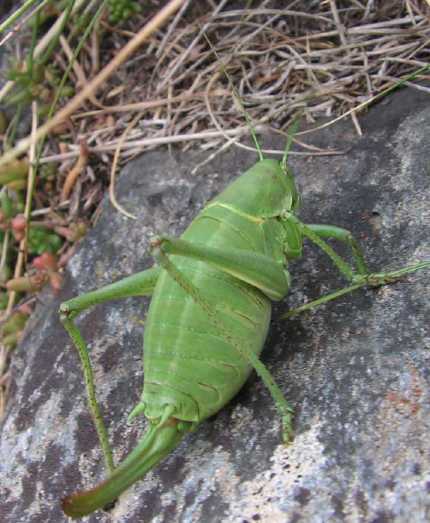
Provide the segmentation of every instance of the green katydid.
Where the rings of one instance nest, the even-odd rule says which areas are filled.
[[[293,175],[287,166],[287,156],[292,141],[290,136],[282,162],[263,158],[260,151],[260,160],[232,183],[200,212],[179,239],[162,237],[152,241],[152,252],[157,264],[152,268],[63,303],[60,310],[62,320],[80,354],[84,371],[90,409],[93,416],[109,472],[108,478],[93,489],[71,495],[63,501],[64,512],[73,517],[81,517],[103,507],[114,500],[132,484],[141,478],[175,448],[184,436],[207,418],[220,410],[239,390],[254,368],[269,390],[282,420],[282,437],[286,443],[292,439],[292,410],[281,390],[259,358],[267,334],[271,313],[271,300],[281,300],[287,295],[289,284],[288,261],[301,256],[304,239],[309,239],[329,256],[335,266],[350,283],[348,287],[327,295],[287,313],[291,315],[313,307],[364,286],[379,286],[395,281],[404,275],[430,266],[429,260],[391,272],[369,273],[359,246],[347,230],[329,225],[303,224],[296,215],[300,200]],[[73,320],[82,311],[94,305],[114,299],[152,294],[144,335],[144,363],[145,379],[142,398],[129,417],[145,414],[149,424],[147,431],[136,447],[118,467],[114,467],[106,431],[97,402],[87,348]],[[326,242],[327,237],[339,240],[351,248],[355,267],[351,267]]]

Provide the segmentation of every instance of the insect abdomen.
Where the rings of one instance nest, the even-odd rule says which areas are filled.
[[[163,404],[175,402],[177,410],[175,417],[189,421],[200,421],[220,410],[238,391],[249,376],[251,368],[213,324],[205,311],[163,271],[154,292],[145,329],[144,371],[145,383],[142,400],[150,411],[159,412]],[[173,256],[172,260],[187,279],[197,287],[207,301],[216,306],[221,321],[230,335],[259,355],[266,338],[270,318],[271,308],[270,301],[257,289],[202,262]],[[232,215],[231,211],[211,205],[197,217],[184,234],[182,238],[192,241],[202,242],[204,237],[206,245],[221,247],[227,250],[231,246],[257,252],[264,247],[264,238],[259,238],[260,232],[255,223],[251,224],[252,235],[240,222],[247,218]]]

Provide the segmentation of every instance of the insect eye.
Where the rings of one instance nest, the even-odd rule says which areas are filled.
[[[302,199],[300,194],[296,189],[293,199],[292,208],[293,210],[297,210],[301,205],[301,201]]]
[[[291,192],[292,197],[291,210],[295,210],[299,208],[301,201],[300,193],[297,188],[296,181],[293,174],[291,170],[285,162],[283,165],[281,161],[281,166],[287,180],[287,183]]]

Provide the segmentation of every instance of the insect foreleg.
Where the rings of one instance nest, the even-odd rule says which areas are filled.
[[[268,389],[281,416],[283,441],[288,442],[292,440],[292,421],[293,409],[288,403],[279,387],[275,382],[271,374],[255,353],[250,350],[241,340],[231,335],[225,327],[215,307],[204,298],[202,294],[177,268],[170,260],[166,253],[167,249],[170,254],[187,256],[186,243],[190,248],[190,242],[163,238],[153,242],[153,253],[154,257],[184,291],[189,294],[192,298],[206,313],[209,319],[226,341],[231,344],[241,357],[245,359],[253,367]],[[235,276],[245,281],[249,267],[244,268],[239,262],[235,268]],[[232,255],[227,273],[232,274],[231,267],[236,264]],[[192,258],[198,258],[196,250],[192,249]],[[213,261],[214,265],[220,268],[218,264],[221,260]],[[263,273],[267,267],[261,266],[259,270]],[[203,257],[208,261],[207,252]],[[192,244],[194,248],[199,249],[196,245]]]
[[[151,295],[161,269],[156,267],[133,275],[94,291],[79,296],[61,304],[60,309],[60,318],[79,354],[83,370],[87,394],[88,405],[95,425],[107,467],[110,473],[114,470],[113,460],[107,433],[96,396],[93,374],[87,346],[73,320],[78,313],[92,306],[116,299],[136,296]]]
[[[284,221],[294,223],[298,228],[303,236],[309,239],[319,247],[322,251],[326,253],[334,264],[343,275],[347,279],[352,282],[354,279],[354,272],[351,266],[346,262],[336,253],[332,247],[321,238],[322,234],[319,234],[310,227],[303,223],[295,216],[291,213],[287,212],[283,217]]]
[[[335,239],[344,243],[350,247],[357,271],[360,274],[368,274],[369,270],[365,261],[363,253],[357,241],[349,230],[335,226],[323,224],[307,224],[306,227],[315,233],[318,237],[323,238]]]
[[[281,317],[285,319],[328,302],[336,299],[344,295],[366,286],[376,287],[396,282],[397,281],[404,276],[422,269],[430,268],[430,262],[419,262],[419,263],[393,271],[378,273],[370,273],[361,277],[357,282],[350,286],[337,290],[289,311]]]

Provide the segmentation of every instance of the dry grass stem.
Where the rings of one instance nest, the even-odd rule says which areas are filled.
[[[61,194],[61,203],[68,199],[80,175],[84,170],[88,162],[88,149],[85,142],[83,140],[80,145],[79,152],[79,156],[77,161],[73,167],[66,176],[65,180]]]
[[[36,140],[40,140],[48,134],[52,129],[65,120],[79,108],[86,99],[94,94],[100,86],[104,84],[106,81],[134,51],[158,29],[181,5],[184,0],[170,0],[170,2],[162,9],[122,48],[99,74],[94,78],[62,109],[36,131]],[[30,136],[18,142],[20,143],[1,157],[0,158],[0,166],[4,165],[13,160],[28,149],[32,140]]]
[[[260,130],[285,132],[296,110],[302,110],[306,121],[318,128],[322,118],[331,120],[325,127],[343,117],[349,117],[357,134],[361,135],[360,112],[377,99],[401,78],[429,63],[430,9],[415,2],[385,1],[383,7],[371,2],[355,2],[348,4],[334,0],[313,3],[289,2],[285,9],[277,9],[267,0],[254,8],[229,10],[228,2],[182,2],[171,23],[153,33],[138,56],[128,57],[127,72],[117,68],[116,56],[109,66],[112,82],[103,88],[100,83],[97,100],[91,99],[83,112],[76,112],[77,103],[68,112],[75,127],[79,124],[78,134],[71,137],[73,141],[86,139],[91,154],[98,155],[107,165],[121,142],[119,164],[145,149],[177,143],[186,148],[193,142],[203,140],[202,147],[219,148],[223,143],[239,145],[242,135],[248,135],[241,112],[233,98],[231,88],[219,62],[231,77],[250,119],[260,125]],[[47,147],[42,161],[46,163],[78,157],[78,148],[73,146],[64,154]],[[81,84],[92,72],[96,52],[91,48],[90,68],[83,59],[74,71]],[[124,134],[132,112],[143,113],[137,131],[125,139]],[[119,49],[131,33],[117,30],[113,35]],[[421,89],[428,89],[411,80],[406,85]],[[208,37],[219,59],[215,58],[204,36]],[[71,53],[64,45],[66,57]],[[416,80],[427,78],[423,75]]]
[[[127,136],[137,123],[141,116],[140,114],[137,114],[134,119],[130,122],[122,135],[119,140],[115,151],[112,164],[110,181],[109,188],[109,194],[110,200],[113,206],[120,212],[126,216],[136,221],[137,217],[127,211],[118,203],[115,192],[115,186],[116,176],[118,168],[118,164],[121,150],[123,144]]]
[[[37,104],[33,101],[32,108],[32,140],[29,153],[30,161],[29,173],[27,185],[27,195],[24,213],[27,223],[30,221],[32,199],[31,195],[35,179],[35,171],[33,164],[36,157],[36,149],[37,143],[35,135],[38,123],[37,112]],[[28,227],[26,227],[26,232],[23,239],[20,241],[18,253],[14,271],[14,278],[20,277],[24,270],[27,253],[28,231]],[[1,342],[0,349],[0,378],[4,377],[6,371],[9,354],[9,350]],[[14,306],[17,294],[14,290],[9,291],[7,307],[1,319],[4,320],[10,316]],[[0,386],[0,419],[2,418],[7,399],[7,387],[2,384]]]
[[[37,110],[37,103],[33,101],[32,108],[32,123],[31,142],[29,154],[29,173],[27,185],[27,193],[24,214],[27,224],[29,220],[31,213],[32,195],[35,179],[35,174],[34,163],[36,156],[36,149],[37,145],[36,132],[38,123]],[[23,271],[27,254],[28,226],[26,228],[26,233],[20,242],[17,260],[15,265],[14,278],[17,278],[21,276]],[[16,291],[10,291],[9,296],[8,303],[4,317],[8,318],[13,308],[16,297]]]

